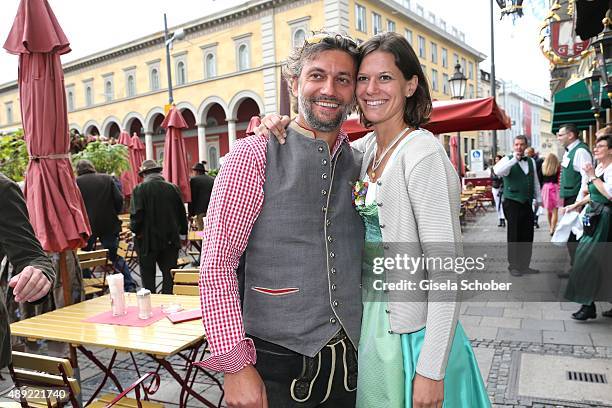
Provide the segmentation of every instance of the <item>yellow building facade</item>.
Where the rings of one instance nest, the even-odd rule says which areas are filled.
[[[171,67],[174,102],[184,115],[189,127],[184,133],[190,164],[206,159],[212,169],[218,167],[220,157],[226,154],[235,140],[244,136],[249,119],[253,116],[273,112],[289,112],[287,89],[281,78],[281,66],[292,47],[303,44],[304,38],[314,31],[322,29],[346,33],[362,41],[381,31],[395,31],[406,36],[414,48],[429,79],[434,99],[450,99],[448,80],[454,71],[454,64],[460,63],[468,80],[465,97],[476,97],[478,65],[485,56],[466,44],[462,33],[420,6],[409,1],[377,0],[255,0],[236,7],[183,24],[169,30],[184,29],[186,36],[184,40],[174,42],[171,52]],[[160,128],[168,98],[166,58],[163,32],[157,32],[143,38],[64,64],[69,127],[85,134],[115,137],[124,129],[143,137],[147,148],[147,158],[159,159],[163,151],[164,130]],[[0,133],[21,127],[17,83],[0,84]]]

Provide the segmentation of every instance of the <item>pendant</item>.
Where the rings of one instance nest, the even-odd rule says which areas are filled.
[[[373,171],[372,170],[370,178],[373,179],[375,179],[376,175],[377,174]]]

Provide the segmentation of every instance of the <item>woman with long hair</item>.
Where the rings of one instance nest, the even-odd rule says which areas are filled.
[[[559,193],[559,185],[560,163],[558,157],[553,153],[549,153],[544,160],[542,167],[542,176],[543,174],[541,193],[543,206],[547,211],[547,217],[549,226],[549,230],[551,237],[554,233],[558,218],[558,208],[562,206],[562,204]]]

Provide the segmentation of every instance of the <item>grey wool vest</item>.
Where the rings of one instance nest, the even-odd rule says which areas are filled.
[[[245,254],[243,316],[246,333],[313,358],[342,327],[353,343],[357,348],[361,322],[361,266],[364,231],[363,223],[352,204],[352,184],[359,176],[362,155],[344,142],[332,160],[326,141],[308,137],[289,127],[286,142],[282,147],[273,136],[267,144],[263,207],[252,229]]]

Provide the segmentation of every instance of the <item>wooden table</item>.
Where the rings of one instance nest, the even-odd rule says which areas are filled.
[[[198,351],[206,341],[201,320],[173,324],[166,317],[146,327],[134,327],[84,322],[85,319],[110,310],[110,299],[107,295],[62,308],[11,324],[11,334],[30,339],[40,339],[64,342],[78,349],[106,374],[103,381],[90,400],[91,403],[109,378],[122,392],[122,387],[112,370],[118,350],[130,353],[138,352],[146,354],[162,365],[181,386],[180,406],[185,406],[189,394],[209,407],[217,407],[190,388],[189,379],[195,366],[191,364],[197,356]],[[200,307],[200,300],[198,296],[188,296],[152,294],[152,307],[173,303],[180,303],[186,310]],[[109,348],[115,350],[108,366],[104,366],[87,347],[91,346]],[[167,359],[177,354],[189,364],[185,378],[180,377]],[[133,293],[127,296],[128,306],[136,306],[136,298]],[[201,370],[210,377],[222,388],[220,382],[206,371]],[[137,372],[135,357],[131,355]],[[73,360],[73,365],[77,368],[77,362]]]

